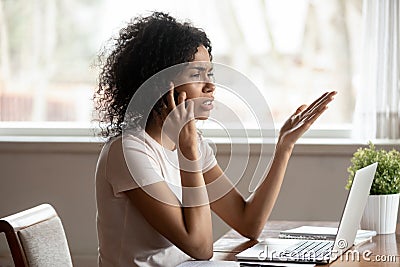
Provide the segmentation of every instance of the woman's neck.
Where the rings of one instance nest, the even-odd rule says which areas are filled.
[[[172,151],[176,149],[176,145],[166,134],[162,132],[162,122],[159,118],[156,118],[152,119],[147,123],[145,131],[149,135],[162,146],[167,149]]]

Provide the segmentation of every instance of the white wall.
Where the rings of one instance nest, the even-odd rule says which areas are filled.
[[[96,214],[94,184],[94,174],[98,153],[102,144],[94,143],[72,143],[0,142],[0,166],[1,172],[0,195],[0,217],[46,202],[55,206],[63,222],[71,250],[76,266],[96,266],[97,246],[95,219]],[[346,170],[349,165],[349,160],[356,149],[359,145],[313,145],[299,144],[296,148],[290,161],[283,186],[275,207],[271,216],[271,220],[339,220],[347,192],[344,188],[348,174]],[[218,160],[222,166],[226,166],[229,156],[229,146],[221,144],[218,147]],[[228,228],[216,219],[215,232],[215,238],[219,237]],[[9,253],[3,236],[0,236],[0,256]],[[245,175],[250,173],[255,164],[256,155],[252,154]],[[237,184],[241,191],[246,195],[248,181],[244,180]],[[0,257],[0,267],[7,266],[8,258]],[[258,146],[253,144],[252,149],[256,151]],[[273,145],[268,145],[271,150]]]

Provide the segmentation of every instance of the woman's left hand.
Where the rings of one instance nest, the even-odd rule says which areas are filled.
[[[279,134],[278,145],[283,146],[289,149],[292,149],[297,140],[305,133],[316,120],[328,107],[327,105],[333,100],[337,92],[333,91],[331,92],[327,92],[317,99],[309,106],[305,105],[300,106],[296,111],[284,124],[281,129]]]

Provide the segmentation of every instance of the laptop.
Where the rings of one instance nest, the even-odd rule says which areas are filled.
[[[353,245],[359,225],[368,197],[370,189],[376,170],[378,163],[374,163],[357,171],[353,180],[342,215],[335,240],[307,240],[270,238],[251,247],[236,255],[237,261],[258,261],[281,262],[289,262],[312,263],[322,264],[329,263],[337,259]]]

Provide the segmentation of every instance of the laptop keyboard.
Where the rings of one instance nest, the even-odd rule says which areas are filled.
[[[284,251],[283,256],[298,259],[307,259],[311,258],[316,259],[322,259],[326,256],[329,255],[332,249],[334,242],[332,241],[310,241],[306,240],[308,241],[302,241],[298,243],[293,246],[288,248]]]

